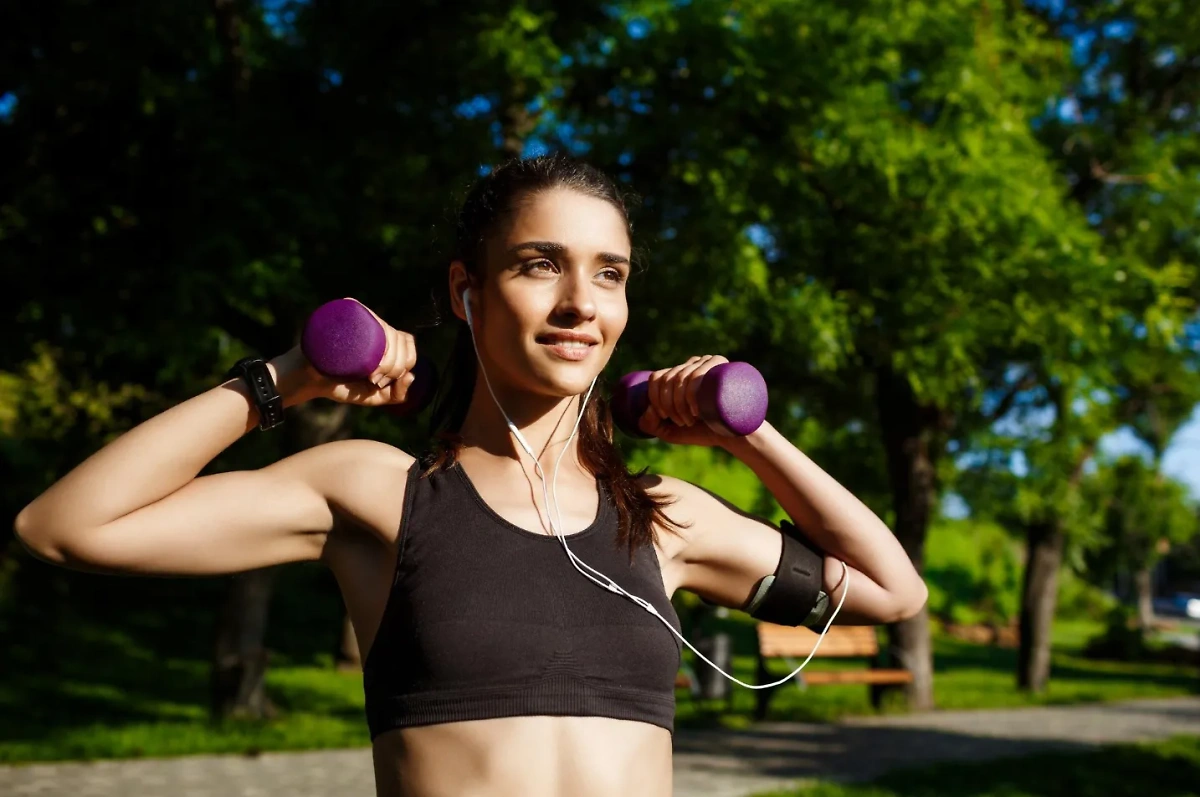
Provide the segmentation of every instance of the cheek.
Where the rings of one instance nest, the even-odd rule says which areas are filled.
[[[542,328],[537,319],[531,316],[520,308],[504,307],[498,309],[485,327],[480,330],[477,340],[481,346],[486,348],[491,359],[501,363],[515,364],[523,360],[527,351],[535,345],[532,338],[536,331]]]
[[[619,304],[613,307],[610,312],[606,314],[605,321],[605,332],[607,336],[611,337],[614,343],[622,334],[628,323],[629,313],[627,304],[622,300]]]

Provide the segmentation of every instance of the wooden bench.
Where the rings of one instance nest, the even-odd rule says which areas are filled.
[[[817,658],[869,658],[876,665],[880,651],[875,629],[871,626],[831,626],[810,662],[795,678],[801,687],[824,684],[859,683],[871,685],[871,703],[878,707],[882,693],[881,686],[904,684],[912,681],[912,674],[908,670],[875,668],[863,670],[839,671],[813,671],[809,669]],[[766,667],[766,660],[772,658],[793,659],[787,670],[794,670],[812,651],[819,637],[818,633],[803,627],[782,626],[768,623],[761,623],[757,625],[758,649],[757,683],[768,683],[779,679],[780,674],[771,674]],[[757,696],[756,719],[765,719],[770,698],[775,688],[756,690]]]

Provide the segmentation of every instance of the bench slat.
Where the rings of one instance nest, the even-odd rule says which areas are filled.
[[[839,672],[835,671],[817,671],[809,673],[805,669],[800,674],[806,684],[832,684],[853,683],[876,684],[900,684],[912,682],[913,678],[910,672],[903,670],[884,670],[860,670]]]
[[[760,678],[774,680],[766,670],[767,659],[778,658],[817,658],[874,658],[878,656],[880,648],[875,628],[870,626],[831,626],[823,639],[818,632],[805,628],[783,626],[760,622],[757,626],[758,648],[758,673]],[[871,684],[871,702],[877,708],[880,704],[884,685],[901,685],[913,682],[911,671],[893,668],[840,671],[819,670],[813,671],[804,670],[799,675],[805,685],[834,684]],[[766,718],[773,689],[762,689],[756,696],[755,718],[761,720]],[[821,645],[812,653],[819,640]]]
[[[852,642],[841,642],[827,639],[822,641],[816,655],[820,657],[874,657],[878,652],[877,646],[863,644]],[[803,657],[808,655],[815,645],[815,640],[803,642],[799,644],[789,641],[765,641],[759,646],[764,656],[771,657]]]
[[[808,656],[818,641],[819,634],[807,628],[782,626],[761,622],[757,627],[760,651],[766,657]],[[874,628],[867,626],[834,626],[829,629],[818,650],[817,657],[872,657],[878,654],[879,650]]]

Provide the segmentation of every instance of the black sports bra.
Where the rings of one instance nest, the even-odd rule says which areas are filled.
[[[680,663],[681,643],[661,621],[633,602],[590,581],[574,568],[557,537],[527,531],[506,521],[487,506],[459,464],[421,479],[422,459],[409,468],[394,580],[377,636],[363,665],[367,719],[372,739],[391,729],[448,722],[525,715],[601,716],[647,722],[672,731],[675,710],[674,681]],[[648,601],[679,631],[679,620],[665,592],[657,557],[649,545],[636,550],[631,565],[627,546],[616,546],[617,512],[603,482],[598,482],[600,497],[596,519],[586,530],[565,537],[573,553],[632,593]]]

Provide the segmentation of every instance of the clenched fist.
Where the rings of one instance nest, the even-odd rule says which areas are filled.
[[[277,382],[287,405],[314,398],[328,398],[338,402],[363,406],[378,407],[401,404],[407,400],[409,389],[415,380],[413,370],[417,360],[416,342],[411,334],[393,328],[372,311],[354,299],[350,299],[368,311],[384,332],[385,349],[376,368],[364,379],[337,379],[325,376],[316,369],[298,346],[273,362],[278,372]]]

